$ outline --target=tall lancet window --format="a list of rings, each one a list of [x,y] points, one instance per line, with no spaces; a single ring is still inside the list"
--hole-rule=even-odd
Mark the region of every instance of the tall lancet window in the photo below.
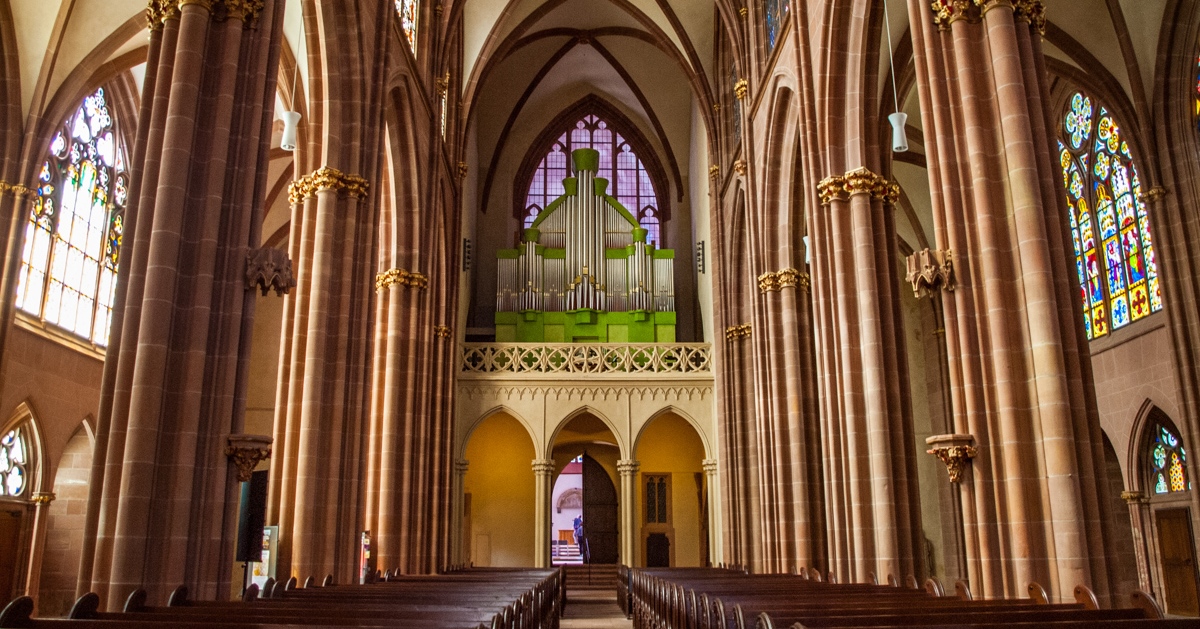
[[[571,176],[568,168],[569,156],[574,149],[593,148],[600,153],[600,176],[609,180],[609,194],[636,217],[641,227],[648,231],[647,242],[662,249],[661,227],[663,218],[652,179],[646,167],[624,134],[612,129],[607,121],[595,115],[589,114],[578,120],[571,130],[564,132],[554,141],[534,172],[525,197],[523,216],[524,227],[529,228],[544,209],[565,192],[562,180]]]
[[[82,104],[52,137],[49,153],[40,170],[37,193],[26,230],[17,290],[17,307],[53,327],[69,332],[98,346],[107,345],[123,231],[124,210],[129,196],[123,141],[111,115],[103,88],[85,98]]]
[[[417,49],[418,21],[419,0],[395,0],[396,8],[401,24],[402,30],[415,56]]]
[[[1150,475],[1150,485],[1154,494],[1159,495],[1185,491],[1191,488],[1187,472],[1187,455],[1179,435],[1170,427],[1163,423],[1156,423],[1152,428],[1149,441],[1148,471]]]
[[[779,35],[787,18],[790,11],[790,0],[765,0],[763,8],[764,12],[764,19],[768,48],[769,51],[773,51],[777,44]]]
[[[1089,339],[1096,339],[1162,309],[1163,301],[1142,184],[1128,145],[1118,124],[1108,110],[1083,93],[1076,93],[1069,103],[1059,144],[1060,160],[1066,191],[1079,281],[1081,286],[1086,331]]]

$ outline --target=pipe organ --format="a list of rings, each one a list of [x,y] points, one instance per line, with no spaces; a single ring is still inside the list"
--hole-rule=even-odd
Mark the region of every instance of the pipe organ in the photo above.
[[[563,181],[565,193],[546,207],[523,236],[517,248],[498,251],[497,342],[674,342],[675,319],[673,251],[647,244],[647,231],[641,227],[633,214],[607,193],[609,182],[598,176],[600,153],[592,149],[577,149],[572,154],[575,176]]]

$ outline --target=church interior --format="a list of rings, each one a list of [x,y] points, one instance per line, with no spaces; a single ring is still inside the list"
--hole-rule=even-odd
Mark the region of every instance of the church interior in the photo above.
[[[139,587],[157,602],[182,583],[197,601],[239,599],[246,584],[313,576],[344,584],[387,575],[435,575],[466,566],[499,570],[596,564],[645,569],[731,567],[751,575],[817,574],[836,583],[961,582],[979,599],[1022,598],[1036,581],[1050,602],[1070,601],[1081,584],[1107,609],[1147,594],[1170,616],[1200,616],[1198,446],[1200,438],[1200,3],[1195,0],[84,0],[0,0],[0,489],[0,598],[32,597],[39,617],[63,616],[88,591],[114,611]]]

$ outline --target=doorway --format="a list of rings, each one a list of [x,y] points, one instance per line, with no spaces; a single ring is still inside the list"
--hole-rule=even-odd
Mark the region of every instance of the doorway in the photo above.
[[[1164,585],[1164,595],[1167,611],[1172,614],[1190,616],[1200,615],[1200,606],[1198,602],[1196,560],[1194,549],[1194,540],[1188,508],[1156,509],[1155,516]]]
[[[568,421],[555,437],[552,453],[557,473],[552,488],[549,542],[552,565],[589,564],[615,564],[619,562],[619,511],[615,475],[616,465],[620,455],[615,436],[604,420],[585,412]]]

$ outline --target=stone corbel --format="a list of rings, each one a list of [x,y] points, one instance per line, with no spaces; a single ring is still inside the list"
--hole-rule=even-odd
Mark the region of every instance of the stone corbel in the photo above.
[[[250,482],[254,470],[260,462],[269,458],[271,454],[272,437],[264,435],[238,434],[230,434],[225,454],[234,465],[237,471],[237,478],[239,482]]]
[[[282,296],[289,293],[291,288],[296,287],[297,283],[293,273],[292,263],[286,252],[273,248],[263,247],[248,251],[247,256],[245,276],[247,290],[252,290],[257,286],[261,291],[262,295],[267,295],[270,290],[274,290],[278,296]]]
[[[926,444],[932,447],[926,452],[935,456],[945,464],[948,472],[950,482],[957,484],[961,482],[963,473],[971,459],[977,455],[977,451],[973,443],[974,439],[971,435],[959,434],[950,434],[946,435],[936,435],[926,438]]]
[[[912,284],[915,296],[919,298],[929,295],[939,290],[954,291],[953,254],[951,250],[946,251],[925,249],[907,257],[907,281]]]

